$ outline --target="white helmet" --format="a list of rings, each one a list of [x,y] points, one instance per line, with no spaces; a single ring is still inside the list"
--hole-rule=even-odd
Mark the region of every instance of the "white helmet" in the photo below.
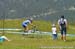
[[[51,25],[54,27],[55,25],[56,24]]]

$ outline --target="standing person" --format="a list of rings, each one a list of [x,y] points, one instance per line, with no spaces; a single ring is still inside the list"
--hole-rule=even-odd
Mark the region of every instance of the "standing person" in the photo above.
[[[66,32],[67,24],[67,20],[63,17],[65,16],[60,16],[62,17],[58,20],[58,24],[61,32],[61,39],[65,41],[66,41]]]
[[[56,30],[57,32],[56,25],[54,23],[52,26],[52,30],[53,40],[57,39],[57,35]]]
[[[23,29],[24,27],[24,32],[28,32],[29,28],[28,27],[29,23],[30,25],[34,25],[31,23],[33,22],[33,18],[31,18],[26,20],[22,23]]]

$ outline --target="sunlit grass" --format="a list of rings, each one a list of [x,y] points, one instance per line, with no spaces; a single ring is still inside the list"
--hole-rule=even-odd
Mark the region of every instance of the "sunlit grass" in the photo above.
[[[65,42],[59,38],[61,37],[59,35],[58,40],[52,40],[52,38],[53,37],[49,36],[44,35],[46,36],[42,35],[41,36],[39,35],[35,36],[37,35],[34,35],[30,36],[32,35],[25,36],[23,37],[22,35],[14,34],[5,34],[5,36],[6,36],[13,41],[8,42],[6,40],[4,43],[0,44],[0,49],[41,49],[41,47],[67,47],[66,49],[69,47],[73,47],[73,49],[75,48],[74,45],[75,47],[75,39],[72,37],[67,37],[67,41]],[[57,48],[59,49],[61,48]],[[48,49],[49,48],[47,48],[47,49]]]
[[[48,48],[48,47],[62,47],[61,49],[68,49],[68,47],[74,47],[72,49],[75,49],[75,38],[74,37],[69,37],[69,36],[67,36],[67,41],[65,42],[64,41],[60,39],[60,36],[58,36],[58,40],[52,40],[52,36],[49,36],[49,35],[28,35],[28,36],[23,36],[18,34],[7,34],[6,31],[4,31],[5,32],[5,36],[7,36],[10,39],[12,40],[10,42],[7,42],[7,41],[3,42],[2,44],[0,44],[0,49],[44,49],[43,47],[47,47],[47,48],[45,48],[45,49],[53,49],[53,48]],[[13,19],[13,20],[6,20],[3,22],[3,20],[0,20],[0,28],[20,28],[23,29],[21,25],[24,20],[24,19]],[[37,20],[32,23],[35,24],[37,26],[37,28],[39,31],[47,31],[47,32],[51,32],[51,29],[52,27],[51,27],[52,24],[51,23],[50,21],[43,21],[43,20],[41,20],[39,21]],[[74,25],[73,26],[71,25],[68,26],[68,32],[67,33],[74,34],[75,30],[73,28],[75,27]],[[58,31],[57,32],[59,32],[59,28],[58,28],[58,25],[56,25]],[[17,32],[21,32],[22,30]],[[32,28],[31,25],[30,28]],[[63,47],[66,47],[66,48],[63,48]],[[57,49],[60,49],[60,48],[57,48]],[[13,32],[12,30],[11,32]],[[56,48],[54,48],[54,49],[56,49]],[[71,26],[72,26],[72,29]],[[2,32],[2,31],[1,31]],[[42,48],[41,47],[42,47]]]
[[[22,26],[22,22],[26,19],[10,19],[6,20],[2,21],[4,20],[0,20],[0,28],[19,28],[23,29]],[[35,20],[34,22],[33,20],[33,24],[37,26],[37,30],[44,31],[51,32],[52,25],[50,21],[39,20]],[[75,26],[73,24],[73,27],[70,23],[70,26],[69,24],[67,29],[68,31],[66,32],[70,33],[74,33],[75,31],[75,29],[73,29]],[[56,23],[57,31],[58,32],[59,32],[59,28],[57,24]],[[32,28],[30,25],[30,30]],[[72,26],[72,27],[71,28],[71,26]]]

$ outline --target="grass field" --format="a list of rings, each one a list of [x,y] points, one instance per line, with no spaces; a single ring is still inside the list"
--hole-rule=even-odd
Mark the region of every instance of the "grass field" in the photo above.
[[[28,35],[28,36],[24,36],[24,37],[22,35],[19,35],[19,34],[5,34],[7,37],[10,38],[12,41],[9,42],[5,41],[4,43],[0,44],[0,49],[53,49],[53,48],[56,49],[55,47],[57,47],[57,49],[60,49],[61,48],[61,49],[75,49],[75,38],[72,37],[67,37],[67,41],[65,42],[61,40],[60,40],[60,38],[58,40],[52,40],[52,37],[51,36],[46,36],[46,35],[43,36],[43,35],[41,36],[41,35]],[[46,47],[44,48],[44,47]],[[60,37],[60,36],[59,36]],[[66,48],[65,47],[66,47]]]
[[[26,19],[12,19],[14,20],[10,19],[5,19],[7,20],[0,20],[0,28],[19,28],[23,29],[22,26],[22,22]],[[52,29],[51,25],[52,25],[50,21],[45,21],[41,20],[37,21],[38,20],[32,22],[34,23],[32,24],[36,25],[38,30],[42,31],[51,32],[51,27]],[[68,28],[68,32],[67,33],[75,34],[75,24],[74,26],[75,23],[71,24],[69,24],[67,30]],[[58,26],[56,21],[56,23],[57,31],[59,32]],[[30,25],[30,30],[32,28]]]
[[[67,36],[67,41],[65,42],[60,39],[60,36],[58,36],[58,40],[52,40],[52,36],[46,35],[31,35],[25,36],[23,37],[22,35],[18,34],[9,34],[5,33],[5,37],[6,36],[10,39],[12,40],[10,42],[6,41],[4,43],[0,43],[0,49],[75,49],[75,37],[73,37]],[[5,20],[5,22],[2,21],[4,20],[0,20],[0,28],[4,28],[2,27],[7,28],[21,28],[22,30],[21,24],[23,20],[24,22],[24,19],[18,20],[19,19],[15,20]],[[34,24],[38,26],[37,28],[41,31],[46,31],[51,32],[51,23],[49,22],[44,21],[40,20],[42,21],[34,21]],[[74,28],[75,26],[71,25],[69,25],[68,29],[68,33],[73,34],[74,34],[75,30]],[[17,31],[19,32],[23,31],[21,30],[22,31]],[[1,30],[0,32],[2,32]],[[10,26],[9,27],[9,25],[10,25]],[[13,32],[13,31],[12,30],[12,32]],[[59,32],[59,31],[58,30],[58,32]]]

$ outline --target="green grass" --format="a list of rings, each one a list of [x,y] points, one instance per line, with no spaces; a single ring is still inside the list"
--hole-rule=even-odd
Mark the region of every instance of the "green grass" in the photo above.
[[[19,28],[23,29],[22,26],[22,22],[26,19],[15,19],[11,20],[4,20],[4,23],[3,20],[0,20],[0,28]],[[43,31],[51,32],[51,27],[52,29],[51,25],[52,25],[50,21],[46,21],[40,20],[39,21],[37,20],[32,22],[34,23],[32,24],[36,25],[38,30]],[[74,35],[75,29],[72,28],[75,28],[75,26],[70,24],[68,26],[68,32],[66,33],[71,33],[72,34],[73,33]],[[59,32],[58,25],[56,24],[58,32]],[[31,30],[31,28],[32,28],[29,24]]]
[[[53,48],[48,48],[51,47],[62,47],[61,49],[70,49],[67,47],[72,47],[74,48],[70,48],[72,49],[75,49],[75,38],[73,37],[71,37],[67,36],[67,41],[65,42],[60,39],[60,35],[58,39],[59,40],[52,40],[52,37],[48,35],[30,35],[22,37],[24,36],[17,34],[9,34],[5,33],[5,37],[6,36],[10,39],[12,40],[10,42],[6,41],[2,43],[0,43],[0,49],[53,49]],[[14,19],[12,20],[5,20],[3,23],[3,20],[0,20],[0,28],[4,28],[2,27],[7,28],[19,28],[23,29],[21,25],[21,23],[25,20],[23,19]],[[45,21],[39,20],[41,21],[34,21],[33,24],[34,24],[37,26],[37,30],[38,29],[41,31],[47,31],[51,32],[51,23],[49,21]],[[74,31],[75,33],[75,29],[72,28],[75,28],[75,26],[73,25],[69,25],[68,28],[68,32],[66,33],[75,34]],[[48,47],[46,48],[40,48],[42,47]],[[2,31],[0,31],[0,32],[4,32]],[[56,48],[58,49],[60,49],[60,48]],[[59,33],[59,28],[58,31]],[[62,48],[65,47],[67,48]],[[19,30],[18,32],[20,32]],[[57,27],[58,29],[58,26]],[[31,28],[31,27],[30,26],[30,28]],[[21,31],[22,31],[22,30],[21,29]],[[5,30],[5,32],[6,32],[6,31]],[[55,49],[57,49],[55,48],[54,48]]]
[[[13,41],[8,42],[6,40],[4,43],[0,44],[0,49],[44,49],[40,47],[67,47],[66,49],[69,47],[73,47],[73,49],[75,49],[75,38],[71,37],[67,37],[67,41],[65,42],[61,40],[60,39],[60,35],[58,39],[59,40],[52,40],[52,38],[53,37],[49,36],[44,35],[46,36],[41,35],[43,36],[37,35],[31,35],[25,36],[23,37],[22,35],[14,34],[5,34],[5,36],[6,36]],[[47,49],[49,48],[45,48]],[[57,48],[59,49],[61,48]],[[50,49],[51,49],[52,48],[50,48]],[[64,48],[62,48],[62,49],[63,49]]]
[[[24,19],[15,19],[15,20],[14,19],[13,20],[6,20],[3,22],[3,20],[0,20],[0,28],[3,28],[4,27],[4,28],[22,28],[22,23],[24,21]],[[42,31],[50,31],[51,30],[51,25],[50,22],[42,21],[41,19],[40,21],[33,21],[33,24],[37,26],[38,30],[42,30]],[[29,26],[30,26],[30,25]],[[30,27],[31,28],[31,27]],[[44,27],[44,28],[43,28]]]

